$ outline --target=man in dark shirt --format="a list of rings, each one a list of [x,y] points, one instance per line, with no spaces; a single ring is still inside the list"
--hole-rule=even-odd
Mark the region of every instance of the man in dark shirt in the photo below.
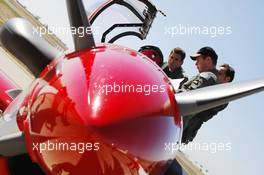
[[[163,65],[162,68],[163,70],[169,78],[173,79],[177,79],[186,78],[186,77],[182,68],[182,64],[184,63],[185,55],[186,57],[185,51],[178,47],[176,48],[174,48],[170,53],[168,60],[168,62]]]
[[[216,68],[217,61],[218,57],[215,51],[210,47],[203,47],[195,54],[191,56],[191,59],[195,61],[196,61],[196,66],[199,72],[199,74],[194,77],[187,82],[183,84],[182,88],[179,91],[179,92],[192,90],[204,87],[213,85],[217,83],[218,72]]]
[[[196,61],[196,66],[199,72],[200,73],[182,85],[179,90],[176,91],[176,93],[193,90],[204,87],[214,85],[217,83],[218,72],[216,68],[218,56],[214,50],[210,47],[203,47],[195,54],[191,56],[192,60]],[[190,125],[190,122],[192,122],[192,118],[198,118],[200,114],[199,112],[198,114],[187,116],[183,116],[183,130],[182,143],[187,143],[191,140],[189,139],[191,138],[187,137],[189,133],[186,129],[190,129],[196,126]],[[173,160],[169,168],[165,174],[177,174],[178,170],[177,161]],[[208,114],[206,114],[202,116],[211,116]]]
[[[217,113],[225,109],[228,105],[229,104],[225,104],[215,108],[204,111],[199,113],[192,116],[185,116],[184,119],[184,127],[182,139],[182,143],[184,143],[186,144],[193,140],[197,134],[198,131],[201,127],[204,122],[206,122],[214,116],[218,114]],[[221,84],[224,83],[232,82],[234,78],[235,74],[235,72],[233,68],[227,64],[224,64],[220,66],[218,74],[218,79],[217,83]]]

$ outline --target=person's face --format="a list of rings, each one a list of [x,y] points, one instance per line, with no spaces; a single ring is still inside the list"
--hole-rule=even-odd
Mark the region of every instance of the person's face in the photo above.
[[[207,71],[207,60],[202,57],[204,56],[198,56],[196,59],[196,64],[195,64],[197,68],[200,73],[203,72]]]
[[[168,67],[173,71],[174,71],[178,68],[183,64],[183,61],[181,59],[181,55],[173,52],[171,52],[169,56],[168,63]]]
[[[223,67],[220,67],[219,71],[218,72],[218,82],[222,84],[222,83],[226,83],[230,81],[230,77],[227,77],[226,74],[227,69]]]

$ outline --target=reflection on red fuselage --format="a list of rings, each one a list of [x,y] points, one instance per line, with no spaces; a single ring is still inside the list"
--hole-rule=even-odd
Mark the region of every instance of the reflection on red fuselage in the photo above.
[[[138,174],[140,166],[149,172],[154,171],[156,165],[176,156],[166,152],[164,145],[166,141],[175,143],[179,141],[181,129],[181,121],[172,90],[164,73],[148,59],[142,57],[132,50],[117,46],[104,45],[93,49],[71,54],[61,60],[57,60],[48,67],[36,81],[31,89],[30,94],[29,110],[30,136],[33,145],[42,145],[42,149],[33,149],[33,155],[44,170],[49,174],[57,174],[63,172],[67,172],[71,174],[80,174],[84,172],[91,174]],[[137,87],[147,85],[155,85],[165,87],[163,92],[154,91],[148,95],[133,91],[118,92],[113,90],[106,94],[99,87],[112,85],[115,83],[121,85],[128,85]],[[83,151],[77,151],[77,146],[83,147],[86,142],[89,146]],[[161,173],[165,166],[159,166],[159,170],[155,170],[155,174]],[[64,149],[57,149],[60,143],[65,145]],[[47,144],[53,145],[48,149]]]

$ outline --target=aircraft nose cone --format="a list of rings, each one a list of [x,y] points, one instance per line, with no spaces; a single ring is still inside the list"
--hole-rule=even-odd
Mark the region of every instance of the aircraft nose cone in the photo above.
[[[164,145],[168,142],[175,143],[179,141],[180,131],[180,118],[177,108],[173,103],[174,95],[168,83],[168,79],[157,66],[148,59],[132,50],[116,46],[104,46],[90,50],[72,54],[61,60],[56,65],[52,70],[46,72],[41,76],[47,83],[39,82],[34,89],[34,95],[31,110],[31,129],[33,142],[38,143],[46,143],[49,141],[53,143],[65,142],[69,143],[72,142],[91,143],[92,150],[83,152],[89,155],[85,157],[75,152],[66,153],[74,157],[66,160],[72,164],[74,160],[79,160],[78,167],[88,168],[81,163],[83,161],[95,162],[106,161],[100,155],[104,154],[113,157],[123,164],[123,160],[129,162],[136,157],[142,159],[147,160],[151,163],[175,157],[173,153],[164,151]],[[37,154],[50,168],[62,160],[64,156],[60,157],[57,155],[62,155],[63,151],[51,152],[37,150]],[[118,158],[115,157],[113,152],[117,152]],[[55,156],[57,159],[50,159]],[[93,150],[96,148],[100,150]]]
[[[101,48],[94,52],[89,52],[89,54],[83,55],[79,58],[73,58],[68,60],[75,63],[76,68],[73,70],[73,64],[69,63],[67,69],[65,66],[65,70],[69,71],[68,74],[71,78],[65,78],[65,82],[71,91],[70,93],[78,111],[81,115],[83,122],[90,125],[103,126],[129,119],[143,116],[156,115],[162,115],[165,110],[164,104],[169,101],[168,94],[168,83],[167,83],[164,75],[152,64],[148,60],[138,56],[137,53],[127,49],[116,47],[112,48]]]

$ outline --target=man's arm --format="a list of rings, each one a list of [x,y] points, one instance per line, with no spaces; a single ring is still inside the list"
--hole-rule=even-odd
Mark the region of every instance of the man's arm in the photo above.
[[[215,85],[217,81],[217,79],[216,75],[211,72],[203,72],[193,78],[182,85],[180,90],[176,92],[180,92],[193,90],[204,87],[208,86]]]

